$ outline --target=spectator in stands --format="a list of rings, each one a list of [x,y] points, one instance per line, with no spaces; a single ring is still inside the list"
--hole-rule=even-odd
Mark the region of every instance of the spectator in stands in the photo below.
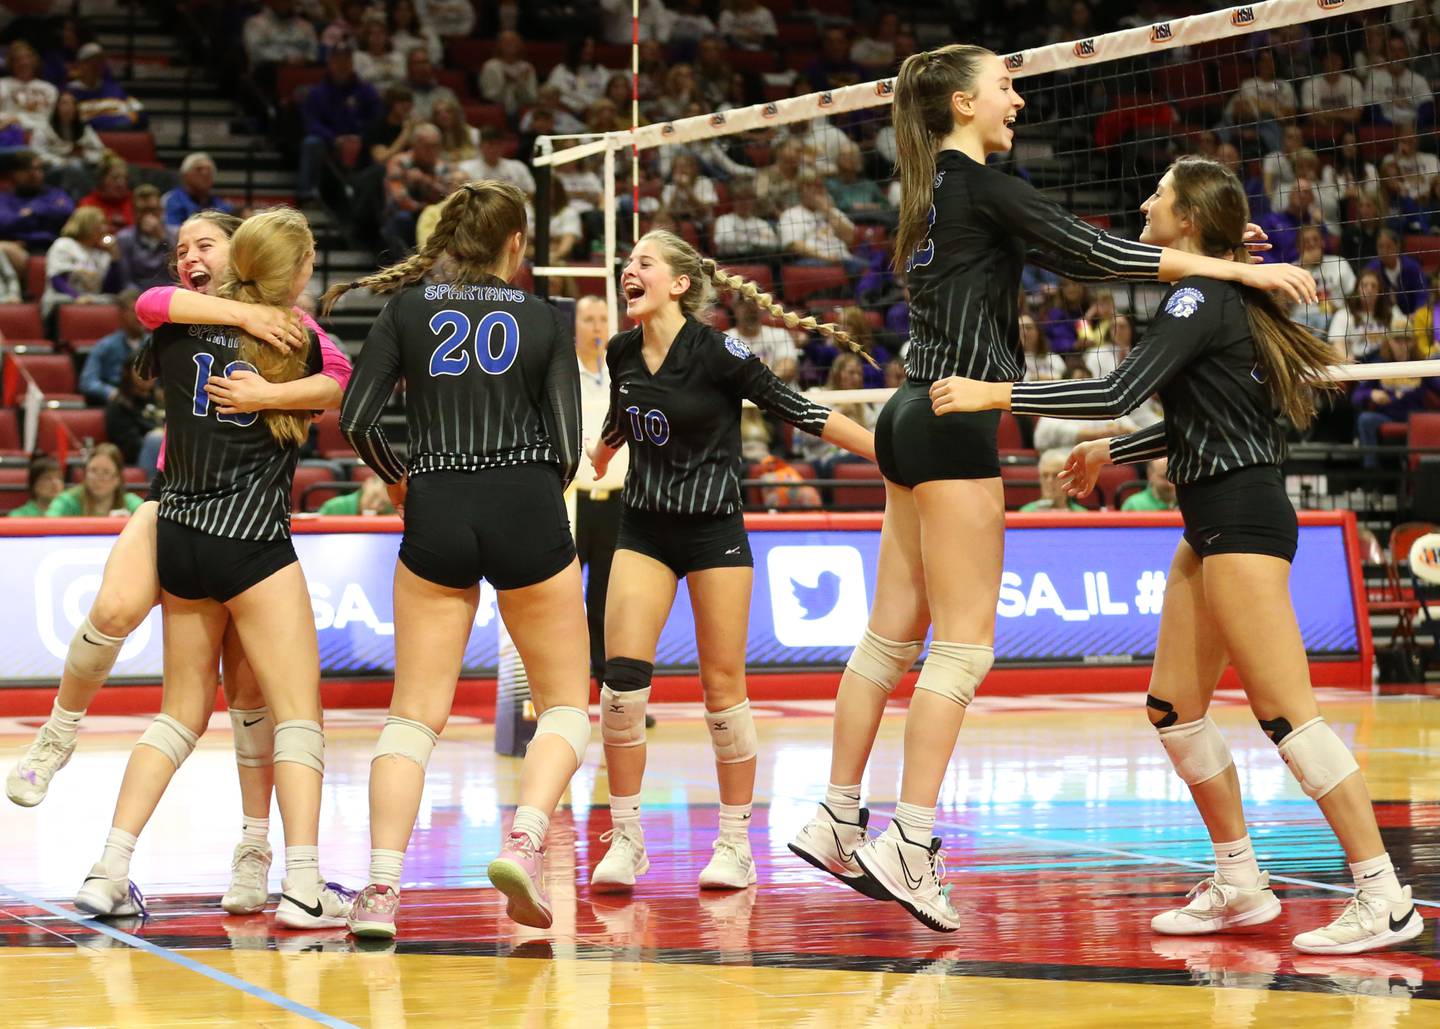
[[[1282,145],[1280,149],[1266,155],[1262,163],[1263,188],[1274,210],[1284,207],[1283,192],[1295,183],[1297,177],[1294,162],[1295,155],[1304,147],[1304,133],[1298,124],[1290,124],[1285,127],[1282,134]]]
[[[853,146],[841,151],[837,159],[837,174],[825,180],[833,201],[852,221],[884,224],[893,228],[897,219],[897,214],[873,179],[863,178],[864,160],[859,148]]]
[[[1379,234],[1385,226],[1382,206],[1376,191],[1362,187],[1357,190],[1354,219],[1343,224],[1341,234],[1341,253],[1356,268],[1363,267],[1378,251]]]
[[[821,37],[821,49],[818,58],[806,69],[805,74],[811,89],[815,91],[833,90],[863,81],[864,69],[850,57],[849,32],[842,27],[829,27],[824,30]]]
[[[793,206],[797,202],[799,194],[799,181],[802,170],[803,146],[797,139],[787,138],[775,148],[771,165],[762,169],[756,177],[756,197],[767,216],[774,217],[781,211]]]
[[[1174,510],[1178,505],[1176,490],[1174,484],[1167,478],[1168,458],[1161,457],[1148,462],[1146,468],[1146,489],[1132,494],[1123,501],[1120,510],[1130,512],[1135,511],[1146,512]]]
[[[796,433],[794,444],[801,458],[814,466],[818,478],[833,478],[833,468],[841,464],[861,462],[865,459],[852,454],[829,442],[807,433]],[[836,353],[829,367],[823,388],[830,391],[844,391],[864,388],[863,361],[857,354],[847,350]],[[862,403],[847,403],[828,400],[825,405],[868,428],[873,428],[878,415],[877,405]]]
[[[334,18],[320,35],[320,47],[328,54],[338,47],[347,47],[353,50],[358,49],[367,11],[369,5],[363,0],[341,0]]]
[[[520,134],[532,137],[541,133],[536,126],[537,119],[550,118],[543,134],[577,134],[584,131],[584,124],[563,104],[563,96],[559,88],[546,84],[538,90],[534,106],[519,119]],[[528,149],[522,147],[522,153],[530,153]]]
[[[445,196],[432,203],[428,204],[422,209],[416,222],[415,243],[417,250],[422,249],[438,224],[446,198],[468,180],[458,168],[451,167],[446,183],[446,191]],[[443,268],[446,262],[446,258],[437,264],[437,268]]]
[[[1300,94],[1300,110],[1308,115],[1317,134],[1336,139],[1358,124],[1367,101],[1366,91],[1359,79],[1345,71],[1343,54],[1337,49],[1330,49],[1322,56],[1322,73],[1311,77],[1302,84]]]
[[[435,104],[432,122],[440,132],[442,137],[441,154],[446,163],[455,166],[478,157],[479,130],[468,124],[461,105],[443,99]]]
[[[54,241],[74,210],[74,202],[64,190],[44,184],[44,164],[33,151],[23,150],[12,154],[12,188],[0,191],[0,248],[10,260],[18,275],[24,276],[29,253],[44,253]]]
[[[648,105],[648,112],[655,121],[673,121],[685,116],[691,105],[698,99],[698,88],[695,81],[693,66],[686,63],[678,63],[671,66],[666,74],[662,93],[652,104]]]
[[[663,45],[654,40],[642,41],[639,47],[638,90],[642,105],[654,102],[662,93],[665,76],[670,66]],[[610,73],[601,69],[605,72],[600,81],[601,92]],[[577,109],[576,114],[584,113]]]
[[[73,193],[82,192],[94,181],[95,173],[105,153],[105,147],[94,129],[80,118],[78,104],[73,94],[67,91],[59,95],[51,119],[34,130],[31,135],[31,148],[39,155],[47,170],[47,178]]]
[[[1324,230],[1323,217],[1310,180],[1301,178],[1284,194],[1285,206],[1259,218],[1259,223],[1267,233],[1273,249],[1264,255],[1266,260],[1281,263],[1295,263],[1299,256],[1299,245],[1298,234],[1301,226],[1312,225]]]
[[[1040,456],[1037,469],[1041,497],[1020,507],[1020,512],[1074,512],[1087,510],[1079,502],[1069,497],[1060,481],[1060,474],[1068,459],[1069,454],[1067,449],[1054,448],[1045,450]]]
[[[728,98],[733,70],[729,58],[724,40],[717,34],[702,39],[697,46],[693,66],[698,99],[706,111],[719,108]]]
[[[1418,358],[1429,359],[1440,353],[1440,279],[1433,275],[1430,279],[1430,290],[1425,303],[1418,307],[1411,317],[1410,322],[1415,343],[1415,353]],[[3,270],[4,263],[0,261],[0,270]]]
[[[572,37],[564,60],[553,67],[544,85],[558,88],[562,100],[572,113],[581,115],[602,96],[611,73],[599,63],[596,57],[596,41],[594,36]]]
[[[141,498],[129,491],[123,477],[124,461],[121,452],[112,443],[102,442],[92,448],[86,460],[83,483],[62,492],[53,500],[46,513],[50,517],[103,517],[111,515],[129,516],[142,504]]]
[[[328,516],[392,515],[396,512],[390,501],[384,481],[377,476],[372,475],[362,481],[359,489],[327,499],[320,507],[317,513]]]
[[[153,385],[139,376],[132,362],[122,366],[119,386],[112,394],[105,407],[105,430],[108,441],[120,450],[127,464],[137,465],[148,475],[153,476],[164,435],[162,415],[157,412]]]
[[[11,44],[8,53],[8,75],[0,81],[0,117],[14,117],[27,132],[33,132],[49,122],[58,97],[58,87],[40,77],[40,63],[38,54],[28,42],[17,41]]]
[[[401,259],[415,243],[416,221],[420,212],[428,205],[439,202],[452,191],[449,182],[451,170],[441,156],[441,134],[433,124],[423,123],[412,130],[412,148],[393,156],[388,163],[386,177],[387,196],[386,219],[383,234],[392,261]]]
[[[513,124],[517,119],[521,110],[534,104],[538,94],[538,82],[535,68],[524,56],[524,41],[518,32],[502,30],[497,37],[495,55],[483,64],[479,73],[479,90],[485,100],[501,106]]]
[[[623,112],[627,128],[632,104],[632,92],[629,74],[617,72],[612,74],[607,83],[604,98],[610,101],[618,112]]]
[[[146,183],[136,188],[132,196],[135,223],[116,233],[117,256],[123,286],[141,290],[170,284],[172,280],[169,263],[176,241],[176,233],[165,225],[160,192],[154,185]]]
[[[1408,133],[1397,138],[1393,157],[1395,164],[1395,174],[1399,180],[1400,190],[1405,196],[1417,200],[1428,196],[1431,183],[1436,175],[1440,175],[1440,160],[1434,153],[1418,150],[1418,141],[1414,133]]]
[[[669,180],[661,191],[661,204],[679,220],[688,220],[699,225],[708,224],[715,206],[719,203],[719,197],[714,181],[701,173],[698,160],[690,152],[683,152],[675,156],[671,166]]]
[[[373,164],[383,168],[394,155],[409,149],[413,128],[421,122],[414,114],[413,97],[407,86],[398,86],[387,90],[383,96],[383,114],[365,130],[361,142],[362,158]]]
[[[50,505],[65,487],[60,463],[48,455],[32,459],[29,465],[27,479],[28,501],[8,512],[8,517],[40,517],[46,514]]]
[[[406,80],[404,84],[411,92],[416,118],[428,122],[432,116],[434,103],[445,98],[458,104],[459,99],[450,88],[439,83],[427,49],[423,47],[412,47],[406,54]]]
[[[1342,256],[1325,254],[1325,237],[1319,226],[1302,226],[1298,236],[1299,254],[1296,263],[1310,273],[1315,282],[1320,301],[1314,305],[1305,305],[1302,321],[1324,331],[1335,313],[1356,290],[1356,276],[1349,263]]]
[[[394,47],[387,24],[383,17],[368,17],[360,33],[360,44],[354,53],[354,66],[356,75],[381,93],[403,82],[405,75],[405,63],[402,53]]]
[[[1351,390],[1351,403],[1356,413],[1356,434],[1358,443],[1363,447],[1379,446],[1381,425],[1407,421],[1412,412],[1440,404],[1440,382],[1433,378],[1392,378],[1357,382]],[[1410,361],[1416,358],[1414,337],[1407,329],[1390,332],[1375,352],[1361,359],[1361,363],[1396,362]],[[1378,467],[1379,455],[1373,452],[1362,456],[1366,468]]]
[[[1413,70],[1428,82],[1432,93],[1440,88],[1440,24],[1433,16],[1424,23],[1422,33],[1421,44],[1411,64]]]
[[[202,150],[188,154],[182,161],[180,167],[180,184],[166,193],[162,199],[165,221],[168,226],[176,229],[192,216],[204,210],[217,210],[227,213],[235,213],[232,205],[213,193],[217,169],[214,160]]]
[[[508,182],[520,189],[533,201],[536,189],[535,181],[529,169],[520,161],[504,156],[506,151],[515,145],[514,137],[492,126],[488,126],[480,132],[480,156],[461,165],[468,180],[493,179]]]
[[[633,39],[632,0],[599,0],[602,22],[602,35],[607,43],[629,46]],[[639,11],[638,37],[640,41],[654,40],[663,44],[669,41],[671,15],[661,0],[640,0]]]
[[[693,48],[701,38],[716,33],[717,29],[715,22],[706,14],[702,6],[703,0],[678,0],[673,5],[678,10],[672,10],[669,42],[671,46],[685,52]]]
[[[402,57],[402,66],[405,60],[404,56],[417,47],[424,47],[432,62],[443,61],[444,51],[440,37],[434,26],[420,16],[413,0],[395,0],[390,6],[387,23],[393,47]]]
[[[1087,350],[1096,347],[1105,347],[1111,344],[1113,327],[1117,314],[1113,293],[1109,289],[1102,288],[1092,291],[1090,302],[1083,316],[1076,324],[1076,349]]]
[[[744,342],[748,348],[760,358],[782,382],[793,385],[798,380],[799,366],[799,352],[792,335],[787,329],[763,323],[760,310],[756,305],[742,301],[734,307],[735,324],[728,332]]]
[[[799,175],[799,202],[781,213],[777,222],[782,246],[785,251],[797,257],[800,263],[844,265],[848,276],[857,277],[868,269],[868,264],[854,257],[850,249],[855,239],[855,226],[831,201],[824,184],[813,172],[806,170]]]
[[[1357,276],[1355,293],[1344,307],[1337,311],[1329,326],[1328,337],[1340,356],[1353,361],[1365,360],[1376,352],[1389,334],[1404,328],[1405,316],[1393,304],[1380,272],[1368,268]]]
[[[41,300],[43,314],[47,317],[61,303],[110,303],[121,285],[119,264],[115,261],[115,241],[102,211],[92,207],[75,209],[46,255],[45,277],[46,288]]]
[[[864,388],[880,388],[883,384],[883,369],[891,357],[890,352],[881,345],[865,311],[857,306],[845,306],[837,311],[835,319],[875,364],[862,360],[861,370]],[[878,407],[875,412],[878,417]]]
[[[1090,347],[1078,355],[1072,355],[1067,359],[1072,363],[1079,360],[1090,377],[1102,378],[1117,368],[1129,354],[1134,344],[1135,333],[1134,324],[1128,316],[1116,313],[1111,320],[1106,341]],[[1065,372],[1056,378],[1065,378],[1069,373],[1068,365]]]
[[[719,14],[718,33],[727,39],[731,45],[746,50],[756,51],[766,49],[778,39],[778,28],[772,12],[755,0],[737,0]]]
[[[1367,100],[1380,120],[1393,126],[1403,135],[1407,135],[1434,122],[1434,95],[1427,81],[1409,67],[1409,46],[1403,34],[1396,33],[1389,36],[1386,45],[1387,63],[1379,65],[1370,70],[1367,85]]]
[[[97,43],[86,43],[79,51],[75,77],[66,87],[77,99],[80,118],[97,132],[120,132],[133,131],[144,126],[146,122],[143,103],[128,94],[124,88],[109,75],[108,63],[103,48]]]
[[[1078,325],[1090,308],[1091,300],[1088,288],[1082,283],[1067,279],[1062,279],[1052,305],[1042,313],[1039,323],[1048,341],[1051,351],[1063,355],[1076,351],[1078,347]]]
[[[785,130],[787,137],[802,143],[804,163],[819,175],[826,176],[835,174],[838,169],[838,161],[841,154],[859,149],[854,140],[828,118],[819,116],[811,119],[790,124]]]
[[[281,65],[297,66],[313,63],[318,57],[318,42],[313,25],[297,13],[295,0],[265,0],[265,6],[244,23],[243,43],[254,77],[263,84],[273,84],[275,68]]]
[[[1289,82],[1277,79],[1274,55],[1269,49],[1262,49],[1257,55],[1254,76],[1242,82],[1236,93],[1228,103],[1222,125],[1230,130],[1221,134],[1231,136],[1235,127],[1254,128],[1266,153],[1281,150],[1281,122],[1294,116],[1297,105],[1295,93]]]
[[[1372,19],[1365,25],[1361,50],[1353,58],[1355,72],[1362,82],[1367,82],[1375,69],[1384,65],[1388,60],[1387,54],[1388,32],[1386,22],[1382,19]]]
[[[140,292],[132,288],[120,291],[115,298],[120,327],[97,341],[87,356],[79,377],[79,389],[89,403],[96,406],[104,405],[112,399],[121,385],[125,370],[132,364],[136,354],[149,335],[134,313]],[[127,453],[127,461],[134,463],[135,458]],[[112,442],[120,443],[109,433]]]
[[[302,203],[312,200],[318,190],[321,171],[327,160],[343,151],[358,154],[363,133],[382,113],[380,97],[373,87],[355,75],[353,52],[347,43],[333,46],[327,58],[325,77],[307,90],[302,108],[304,136],[302,141],[296,199]]]
[[[440,37],[468,37],[475,29],[476,12],[471,0],[425,0],[423,15],[424,23]]]
[[[1341,136],[1339,146],[1328,155],[1322,173],[1320,192],[1322,205],[1325,209],[1327,223],[1338,224],[1349,218],[1350,205],[1357,201],[1361,190],[1374,191],[1378,186],[1378,171],[1375,165],[1363,156],[1354,130],[1346,130]]]
[[[896,55],[895,42],[899,29],[899,16],[894,10],[882,10],[874,19],[868,32],[858,37],[851,46],[849,55],[852,61],[861,66],[867,78],[878,78],[886,75],[895,64]]]
[[[571,201],[558,177],[552,176],[550,203],[550,258],[558,264],[585,259],[587,252],[581,215],[584,209]]]
[[[729,258],[768,257],[778,254],[781,248],[779,236],[773,224],[758,215],[754,184],[744,179],[732,182],[730,188],[731,211],[720,215],[715,221],[712,232],[714,251],[718,257]]]
[[[1024,379],[1034,381],[1055,381],[1064,378],[1066,367],[1064,359],[1050,351],[1049,344],[1034,318],[1027,314],[1020,314],[1018,321],[1018,338],[1025,355],[1026,368]]]
[[[1367,266],[1367,270],[1375,272],[1381,276],[1386,290],[1393,302],[1403,314],[1408,315],[1424,302],[1427,291],[1427,281],[1423,270],[1417,260],[1402,253],[1402,239],[1396,231],[1387,228],[1379,234],[1376,259]]]

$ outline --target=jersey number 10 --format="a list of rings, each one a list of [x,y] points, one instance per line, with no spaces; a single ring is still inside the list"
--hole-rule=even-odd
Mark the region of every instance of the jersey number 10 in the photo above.
[[[667,443],[670,435],[670,427],[664,414],[656,408],[642,414],[640,407],[631,405],[625,409],[630,418],[632,438],[637,442],[643,442],[648,438],[653,445],[662,446]]]
[[[481,369],[491,375],[502,375],[512,366],[518,355],[519,331],[515,317],[506,311],[492,311],[484,316],[475,328],[473,343],[475,359]],[[432,377],[463,374],[470,366],[471,354],[466,345],[470,341],[471,321],[465,314],[454,310],[445,310],[435,314],[429,322],[430,329],[441,339],[432,354],[429,369]],[[499,353],[494,350],[496,329],[500,330]]]

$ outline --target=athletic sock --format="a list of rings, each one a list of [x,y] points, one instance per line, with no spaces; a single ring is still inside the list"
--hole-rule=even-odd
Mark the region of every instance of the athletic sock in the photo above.
[[[909,842],[928,848],[932,839],[935,820],[935,808],[909,804],[904,802],[898,802],[895,809],[894,820],[899,826],[903,837]]]
[[[244,816],[242,822],[242,842],[262,847],[268,845],[269,818],[253,818],[249,816]]]
[[[99,863],[107,876],[117,879],[129,877],[130,864],[137,841],[137,837],[121,829],[112,827],[107,838],[101,859]]]
[[[1247,834],[1234,842],[1212,842],[1218,871],[1225,882],[1246,889],[1258,888],[1260,880],[1260,872],[1251,841]]]
[[[753,804],[731,805],[722,802],[719,806],[719,838],[747,842]]]
[[[286,881],[293,890],[308,892],[323,885],[319,870],[318,851],[317,844],[307,846],[289,846],[285,847],[286,873]]]
[[[825,801],[825,805],[836,819],[853,824],[858,824],[861,798],[861,784],[849,785],[838,785],[830,782],[827,786]]]
[[[524,805],[517,807],[511,831],[525,834],[531,841],[534,847],[539,849],[543,844],[550,820],[548,816],[538,808]]]
[[[624,796],[612,794],[610,798],[610,808],[612,824],[617,827],[624,823],[633,827],[638,827],[640,814],[640,794]]]
[[[1376,857],[1349,865],[1357,888],[1382,895],[1393,900],[1399,900],[1403,891],[1387,851]]]
[[[403,865],[404,853],[399,851],[372,848],[370,860],[370,882],[387,885],[398,892]]]
[[[68,743],[73,742],[77,734],[82,719],[85,713],[84,709],[77,712],[69,711],[62,707],[57,699],[53,702],[51,715],[47,721],[46,726],[52,734],[63,742]]]

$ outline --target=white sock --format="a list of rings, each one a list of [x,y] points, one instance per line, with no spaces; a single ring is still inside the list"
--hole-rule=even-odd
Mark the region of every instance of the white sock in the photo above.
[[[242,822],[242,842],[262,846],[268,845],[269,818],[253,818],[249,816],[244,816]]]
[[[1218,871],[1225,882],[1247,889],[1256,889],[1259,884],[1260,873],[1251,841],[1248,834],[1238,840],[1230,842],[1212,842]]]
[[[861,784],[849,785],[839,785],[831,783],[827,785],[825,804],[835,818],[848,823],[858,824],[861,798]]]
[[[742,840],[748,844],[748,837],[752,808],[752,804],[736,805],[729,805],[722,802],[719,806],[719,837]]]
[[[898,802],[895,809],[894,820],[899,826],[906,841],[929,848],[932,839],[935,820],[935,807],[928,808],[903,802]]]
[[[398,893],[403,864],[404,852],[398,851],[372,848],[370,860],[370,882],[387,885]]]
[[[511,830],[512,833],[523,833],[528,836],[537,849],[542,846],[549,824],[550,817],[537,808],[524,805],[517,807]]]
[[[285,847],[286,879],[292,889],[303,890],[322,885],[318,864],[318,845],[290,846]]]
[[[1397,900],[1402,896],[1402,888],[1387,852],[1376,857],[1349,865],[1357,888]]]
[[[47,721],[46,726],[54,736],[67,743],[74,740],[78,732],[81,720],[85,713],[83,709],[77,712],[68,711],[61,706],[57,698],[53,703],[51,715]]]
[[[623,823],[638,826],[640,811],[640,793],[628,796],[624,796],[612,794],[610,798],[610,808],[612,824],[617,826]]]
[[[100,864],[106,875],[112,878],[128,878],[131,860],[137,841],[137,837],[123,830],[112,827],[106,841]]]

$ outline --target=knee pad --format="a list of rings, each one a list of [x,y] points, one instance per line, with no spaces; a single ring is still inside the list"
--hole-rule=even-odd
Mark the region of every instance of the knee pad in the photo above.
[[[592,730],[588,712],[577,707],[556,706],[545,709],[538,718],[535,739],[546,734],[555,735],[565,740],[574,752],[578,767],[583,765]],[[644,719],[642,710],[640,725],[643,733]]]
[[[749,701],[746,699],[736,705],[718,712],[706,711],[705,716],[717,762],[721,764],[732,764],[745,762],[757,756],[758,742]]]
[[[1284,736],[1278,747],[1281,756],[1307,796],[1315,800],[1321,799],[1350,775],[1358,771],[1359,767],[1349,749],[1323,718],[1315,717]]]
[[[232,724],[237,765],[245,767],[267,767],[273,762],[275,743],[275,727],[267,708],[249,710],[230,708],[229,713]]]
[[[1208,715],[1200,720],[1178,724],[1169,723],[1159,729],[1160,739],[1179,777],[1188,785],[1199,785],[1222,773],[1234,763],[1226,743],[1213,720]]]
[[[425,724],[390,714],[386,720],[378,741],[372,761],[388,755],[404,757],[419,765],[421,769],[426,769],[438,735]]]
[[[199,737],[171,716],[162,713],[157,715],[142,735],[138,742],[162,753],[170,760],[177,770],[194,750]]]
[[[104,682],[108,677],[127,638],[109,636],[98,631],[87,615],[72,638],[65,662],[65,671],[77,679],[86,683]]]
[[[300,764],[324,774],[324,733],[320,723],[307,720],[289,720],[277,724],[274,733],[274,761],[276,765],[285,762]]]
[[[890,694],[903,676],[913,665],[923,648],[923,641],[897,642],[878,636],[867,628],[847,663],[847,669],[877,686],[886,695]]]
[[[993,647],[940,641],[933,641],[914,689],[936,693],[966,708],[972,700],[979,685],[993,665],[994,655]]]
[[[653,663],[621,657],[606,660],[602,674],[601,705],[601,732],[604,745],[625,748],[643,745],[646,741],[645,714],[651,689]]]

